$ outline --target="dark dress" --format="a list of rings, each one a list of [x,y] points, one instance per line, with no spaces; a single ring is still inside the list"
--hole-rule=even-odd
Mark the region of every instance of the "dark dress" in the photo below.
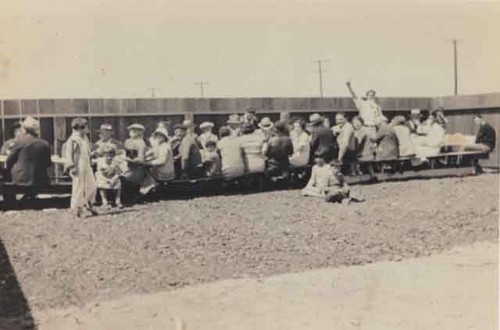
[[[376,159],[381,160],[396,159],[399,155],[399,144],[397,136],[395,131],[392,127],[385,123],[383,123],[379,127],[375,136],[370,138],[371,141],[378,143],[376,154]]]
[[[49,143],[46,141],[28,134],[26,136],[19,139],[17,144],[14,146],[6,160],[6,165],[7,169],[10,173],[12,182],[19,185],[38,186],[48,185],[50,182],[48,171],[51,165],[51,151]]]
[[[312,128],[311,137],[311,150],[310,155],[312,160],[316,157],[320,157],[324,158],[326,162],[329,162],[335,158],[338,151],[338,147],[332,131],[328,128],[323,126],[316,126]]]
[[[269,175],[274,176],[285,175],[289,168],[289,158],[293,153],[293,146],[292,141],[290,137],[285,135],[277,135],[279,136],[274,136],[269,139],[268,145],[266,153],[267,161],[267,171]]]
[[[479,143],[487,145],[490,149],[490,150],[494,150],[494,149],[496,145],[496,134],[495,130],[492,126],[487,123],[486,123],[482,125],[481,126],[476,137],[476,143]]]

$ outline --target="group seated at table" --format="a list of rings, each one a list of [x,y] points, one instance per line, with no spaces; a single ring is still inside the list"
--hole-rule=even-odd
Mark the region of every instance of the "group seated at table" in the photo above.
[[[67,171],[73,178],[73,190],[83,193],[94,190],[89,182],[94,181],[106,204],[108,192],[113,191],[116,197],[122,189],[136,189],[144,195],[160,183],[167,183],[173,180],[190,180],[202,178],[217,178],[234,179],[249,174],[261,174],[272,180],[286,178],[291,170],[306,168],[313,165],[315,159],[321,159],[327,163],[335,162],[342,165],[341,169],[344,174],[374,173],[373,162],[406,158],[424,161],[428,158],[439,154],[444,144],[462,144],[462,151],[473,151],[490,152],[495,148],[496,132],[479,114],[474,117],[474,122],[480,129],[473,144],[461,135],[446,135],[447,120],[441,108],[430,112],[425,121],[421,120],[421,110],[411,109],[409,119],[399,115],[389,121],[380,111],[373,124],[367,125],[361,112],[349,121],[344,113],[335,113],[335,125],[331,127],[324,117],[316,113],[310,115],[308,123],[302,118],[289,118],[289,114],[274,124],[267,116],[258,120],[254,110],[248,109],[242,116],[235,114],[230,115],[225,126],[220,127],[217,135],[213,133],[215,126],[212,122],[203,122],[197,127],[192,121],[186,120],[181,124],[174,125],[163,120],[146,140],[146,128],[138,123],[127,126],[129,138],[122,143],[113,137],[113,127],[107,123],[100,126],[99,140],[92,144],[88,137],[88,122],[81,117],[72,122],[73,133],[63,147],[62,157],[65,161]],[[14,137],[2,146],[2,153],[7,156],[5,168],[13,183],[31,185],[44,184],[48,181],[47,170],[50,166],[50,148],[46,142],[39,138],[39,122],[32,118],[27,118],[15,127]],[[84,165],[85,153],[89,154],[89,163]],[[82,201],[74,200],[74,205],[80,205]],[[118,196],[115,204],[122,205]]]

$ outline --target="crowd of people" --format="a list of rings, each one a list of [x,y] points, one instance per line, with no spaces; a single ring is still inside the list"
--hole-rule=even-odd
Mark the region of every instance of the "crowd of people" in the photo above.
[[[290,113],[282,113],[280,120],[274,123],[269,117],[258,118],[254,110],[249,107],[243,115],[231,114],[225,124],[214,134],[215,124],[207,121],[197,126],[190,119],[174,126],[169,121],[160,121],[151,135],[146,137],[146,128],[138,122],[127,127],[129,137],[123,143],[113,137],[113,127],[107,123],[100,125],[99,140],[92,144],[89,138],[89,126],[85,118],[77,118],[72,121],[72,133],[64,145],[62,153],[65,169],[73,180],[71,205],[80,217],[86,210],[95,215],[93,205],[96,195],[100,194],[103,205],[122,207],[121,194],[122,189],[135,190],[141,194],[148,194],[158,183],[178,179],[195,179],[203,177],[215,177],[236,178],[249,173],[263,173],[270,181],[288,177],[290,168],[301,168],[313,165],[309,182],[302,191],[303,196],[322,197],[329,201],[349,201],[349,189],[341,173],[358,174],[362,172],[373,173],[373,167],[359,165],[358,160],[388,160],[400,157],[414,157],[422,159],[439,153],[445,137],[447,120],[441,108],[430,111],[424,121],[420,109],[412,109],[408,118],[397,114],[390,122],[376,100],[375,91],[369,90],[364,97],[358,97],[348,81],[347,85],[359,113],[349,120],[344,113],[335,113],[335,124],[331,128],[328,119],[316,113],[310,115],[307,122],[302,118],[290,118]],[[14,183],[35,185],[48,183],[47,169],[50,165],[50,147],[47,142],[39,138],[39,122],[30,116],[15,126],[13,139],[3,144],[1,152],[7,155],[6,168],[8,175]],[[495,130],[478,115],[473,119],[480,128],[474,145],[468,146],[469,150],[491,151],[495,148],[496,139]]]

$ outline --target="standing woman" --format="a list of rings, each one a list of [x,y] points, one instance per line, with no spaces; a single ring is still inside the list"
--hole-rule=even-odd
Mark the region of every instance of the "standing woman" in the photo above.
[[[82,118],[77,118],[72,121],[72,133],[65,145],[65,157],[66,161],[65,168],[69,173],[72,179],[71,208],[76,210],[77,217],[81,217],[85,209],[89,211],[93,215],[98,215],[93,206],[95,200],[97,188],[95,179],[92,168],[91,157],[91,145],[87,136],[88,130],[88,124],[86,119]]]

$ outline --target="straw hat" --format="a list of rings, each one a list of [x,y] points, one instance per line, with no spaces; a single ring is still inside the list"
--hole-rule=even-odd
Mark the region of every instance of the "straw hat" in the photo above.
[[[202,130],[210,128],[213,128],[214,127],[214,123],[210,122],[204,122],[200,124],[199,128]]]
[[[269,117],[263,117],[258,125],[261,129],[266,130],[273,128],[274,126],[273,122],[271,121]]]
[[[127,130],[130,130],[134,129],[138,130],[145,131],[145,127],[143,125],[136,123],[133,124],[127,127]]]
[[[413,117],[421,116],[421,111],[422,110],[418,109],[414,108],[416,109],[411,109],[410,114]]]
[[[241,124],[241,120],[238,114],[231,114],[226,122],[228,124]]]
[[[113,129],[113,127],[109,124],[103,123],[105,124],[101,124],[100,126],[100,130],[103,131],[112,131]]]
[[[188,128],[196,126],[191,120],[184,120],[182,123],[182,125],[186,128]]]

